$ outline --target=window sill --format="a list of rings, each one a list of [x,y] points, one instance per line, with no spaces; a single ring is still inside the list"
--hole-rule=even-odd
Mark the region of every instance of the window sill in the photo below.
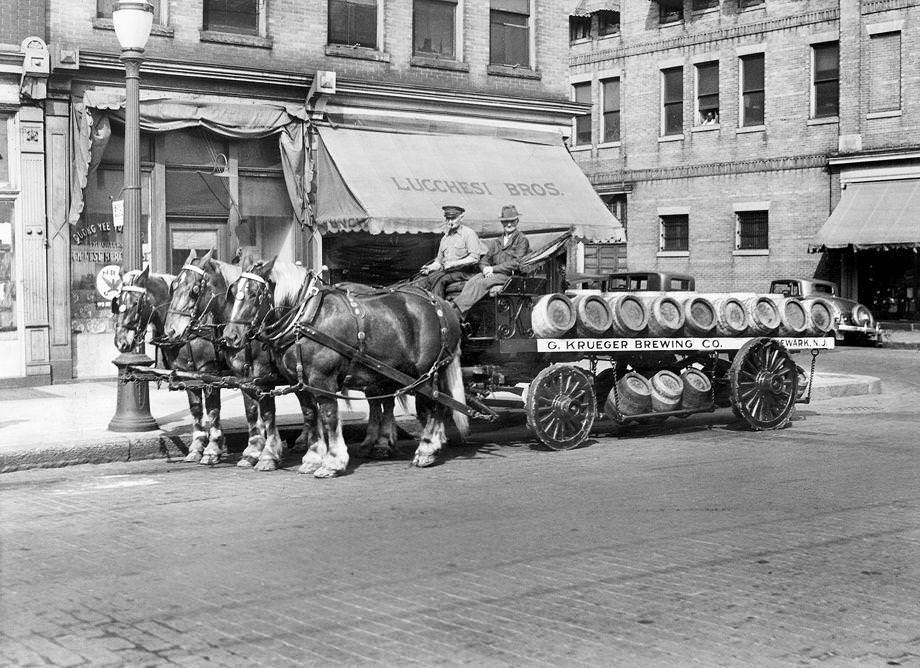
[[[683,133],[679,134],[660,136],[658,138],[658,143],[663,143],[683,141],[684,139],[684,134]]]
[[[807,119],[806,124],[809,126],[815,126],[835,124],[839,124],[839,119],[836,115],[831,117],[825,117],[811,118]]]
[[[656,257],[663,258],[668,258],[689,257],[690,253],[689,250],[683,251],[667,251],[661,250],[657,252]]]
[[[769,256],[769,249],[747,249],[743,250],[737,249],[732,251],[732,256]]]
[[[410,58],[410,65],[414,67],[420,67],[453,71],[460,72],[469,72],[469,64],[451,59],[443,59],[432,57],[415,55]]]
[[[720,130],[720,124],[712,124],[708,125],[695,126],[691,128],[691,132],[702,132],[715,131]]]
[[[267,49],[273,48],[273,39],[269,37],[212,31],[206,30],[199,30],[199,38],[201,42],[208,42]]]
[[[694,18],[698,17],[712,14],[716,14],[720,12],[720,6],[716,6],[714,7],[708,8],[700,10],[692,10],[690,15]]]
[[[580,144],[571,146],[569,150],[572,152],[583,152],[590,151],[593,145],[590,144]]]
[[[171,27],[166,25],[154,24],[151,29],[151,36],[174,37],[174,29]],[[114,31],[114,26],[112,20],[107,18],[93,18],[93,29],[108,30]]]
[[[621,32],[617,32],[611,33],[604,35],[599,35],[597,40],[602,41],[607,40],[616,39],[621,37]]]
[[[330,56],[382,62],[390,62],[390,57],[389,53],[384,52],[367,47],[342,45],[338,44],[327,44],[325,47],[325,55]]]
[[[754,133],[765,132],[765,125],[759,125],[755,126],[748,126],[736,128],[735,132],[737,134]]]
[[[616,141],[606,142],[598,144],[598,149],[611,148],[620,148],[623,143],[619,140]]]
[[[867,120],[886,118],[900,117],[903,114],[901,109],[896,110],[892,110],[875,112],[871,112],[866,115]]]
[[[500,65],[490,64],[487,68],[487,74],[491,76],[497,76],[535,80],[540,80],[542,77],[540,72],[524,67],[517,67],[505,65]]]
[[[765,2],[757,5],[741,8],[739,10],[740,13],[754,12],[761,11],[765,10]]]
[[[669,28],[682,26],[684,22],[683,19],[679,19],[675,20],[661,23],[659,23],[659,28]]]
[[[593,37],[589,36],[590,37],[586,37],[573,40],[570,40],[570,46],[582,44],[589,44],[593,41]]]

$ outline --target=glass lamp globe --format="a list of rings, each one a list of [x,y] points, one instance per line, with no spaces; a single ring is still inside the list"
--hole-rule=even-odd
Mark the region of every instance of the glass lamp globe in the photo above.
[[[145,0],[120,0],[113,12],[113,20],[114,30],[122,50],[140,51],[144,50],[151,31],[153,20],[153,6]]]

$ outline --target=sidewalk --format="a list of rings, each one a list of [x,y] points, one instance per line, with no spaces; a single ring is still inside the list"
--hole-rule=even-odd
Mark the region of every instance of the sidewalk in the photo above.
[[[35,387],[0,389],[0,473],[24,469],[56,467],[78,464],[163,458],[183,459],[189,441],[191,421],[185,392],[150,387],[150,412],[160,425],[160,430],[140,433],[114,433],[106,430],[116,407],[116,380]],[[881,393],[881,382],[875,377],[824,373],[816,373],[812,396],[813,402],[840,396]],[[240,392],[224,390],[222,394],[222,428],[231,440],[245,442],[246,424]],[[367,419],[367,403],[360,398],[347,407],[339,403],[346,440],[352,442],[362,439]],[[293,394],[277,398],[278,428],[299,430],[303,422],[299,405]]]
[[[920,329],[917,324],[913,323],[887,322],[880,322],[883,331],[882,342],[882,346],[888,348],[913,349],[920,349]]]

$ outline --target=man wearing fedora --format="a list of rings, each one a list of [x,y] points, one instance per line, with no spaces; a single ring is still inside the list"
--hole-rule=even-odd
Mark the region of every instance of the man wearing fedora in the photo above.
[[[486,252],[479,263],[480,272],[469,279],[454,303],[462,315],[466,314],[472,306],[480,300],[494,286],[503,285],[513,273],[520,269],[520,262],[530,251],[529,243],[525,235],[518,230],[519,214],[514,205],[502,206],[500,221],[502,228],[502,235],[489,241]]]
[[[447,228],[440,242],[436,258],[423,266],[419,271],[423,278],[416,283],[439,297],[444,298],[448,284],[465,280],[475,272],[481,255],[480,242],[476,232],[469,227],[461,224],[466,210],[461,207],[451,205],[442,207]]]

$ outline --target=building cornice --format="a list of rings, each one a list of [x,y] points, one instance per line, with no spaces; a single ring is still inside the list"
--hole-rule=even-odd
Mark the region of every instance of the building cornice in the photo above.
[[[669,167],[591,173],[588,178],[594,186],[603,186],[611,184],[634,183],[646,181],[654,181],[767,172],[774,172],[803,169],[825,168],[828,164],[828,157],[823,154],[816,154],[778,158],[773,158]]]
[[[872,0],[863,2],[860,9],[862,14],[868,14],[877,13],[899,9],[915,6],[920,6],[920,0]]]
[[[584,65],[652,53],[753,36],[757,36],[770,32],[794,29],[810,25],[832,22],[839,20],[839,9],[834,8],[793,16],[783,17],[761,21],[666,39],[658,39],[570,57],[569,66]]]
[[[828,158],[828,164],[832,167],[871,163],[886,162],[911,161],[920,160],[920,149],[915,148],[913,149],[875,153],[869,153],[835,156]]]

